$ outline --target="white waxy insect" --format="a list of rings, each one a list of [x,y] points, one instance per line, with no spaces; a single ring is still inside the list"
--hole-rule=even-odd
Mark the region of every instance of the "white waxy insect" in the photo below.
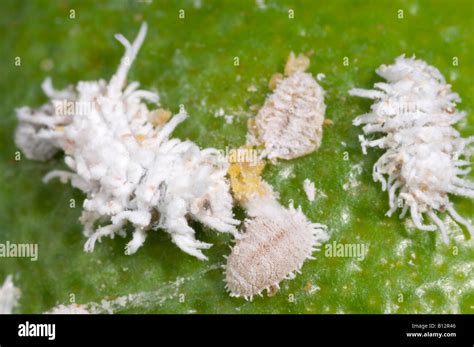
[[[464,118],[466,113],[456,110],[456,103],[461,101],[457,93],[452,92],[439,70],[423,61],[402,56],[398,57],[393,65],[382,65],[375,71],[389,83],[375,83],[375,90],[351,89],[348,94],[375,100],[370,113],[361,115],[354,119],[353,125],[363,125],[364,134],[383,133],[383,137],[368,141],[363,135],[359,137],[365,155],[367,147],[377,147],[386,150],[373,167],[373,180],[381,182],[383,191],[388,190],[390,208],[386,215],[391,216],[398,208],[402,208],[401,219],[409,210],[412,220],[418,229],[428,231],[440,230],[444,243],[449,243],[446,227],[436,212],[448,212],[454,220],[466,227],[474,238],[474,229],[470,223],[459,215],[448,197],[452,194],[474,198],[474,183],[461,177],[470,172],[469,159],[471,152],[468,147],[474,140],[474,136],[462,138],[452,125]],[[435,224],[426,224],[422,221],[424,213]]]
[[[288,77],[281,79],[274,83],[276,87],[274,91],[267,99],[257,115],[252,129],[255,142],[264,146],[263,155],[271,160],[282,159],[293,159],[311,153],[320,146],[322,137],[325,110],[324,91],[311,74],[303,71],[309,66],[309,59],[301,54],[296,58],[292,52],[285,68],[285,73]]]
[[[259,177],[264,165],[237,164],[233,163],[229,170],[234,196],[247,211],[248,217],[244,223],[244,233],[238,237],[231,253],[228,257],[225,269],[226,287],[232,296],[250,299],[255,295],[261,295],[265,289],[270,297],[278,290],[280,281],[294,278],[295,273],[299,272],[306,259],[313,259],[312,254],[328,237],[326,226],[310,222],[300,209],[295,209],[291,203],[288,209],[280,205],[270,185]]]
[[[168,121],[170,113],[148,109],[146,102],[158,106],[159,98],[157,93],[138,89],[139,85],[136,81],[126,86],[127,73],[145,37],[147,28],[144,22],[133,44],[120,35],[115,36],[125,46],[126,51],[118,69],[109,82],[103,80],[83,82],[62,91],[53,90],[49,78],[42,86],[50,102],[36,110],[25,107],[16,110],[19,123],[15,138],[18,147],[31,159],[46,160],[60,150],[64,151],[66,164],[72,171],[51,171],[45,178],[45,182],[57,176],[64,182],[70,180],[71,184],[87,194],[80,219],[84,226],[84,234],[89,238],[84,247],[86,251],[92,251],[96,241],[105,236],[125,235],[124,227],[130,222],[135,228],[132,240],[126,245],[126,254],[133,254],[144,242],[149,229],[163,228],[170,234],[173,242],[184,251],[200,259],[206,259],[201,250],[209,248],[210,244],[196,240],[193,229],[188,225],[188,218],[192,218],[220,232],[237,233],[235,226],[240,223],[233,216],[232,208],[233,204],[229,183],[226,177],[228,164],[218,150],[211,148],[201,150],[194,142],[170,139],[171,132],[188,116],[183,109]],[[58,106],[74,105],[72,114],[58,111]]]
[[[76,304],[72,304],[66,305],[61,304],[43,313],[46,314],[63,314],[61,315],[70,314],[74,315],[79,314],[89,314],[91,313],[85,305]]]
[[[0,314],[11,314],[14,308],[18,305],[18,301],[20,297],[21,293],[19,289],[15,286],[12,280],[12,276],[10,275],[6,277],[6,278],[3,284],[0,288]]]
[[[310,222],[300,209],[295,209],[291,204],[287,210],[272,198],[255,201],[255,207],[260,207],[257,211],[252,208],[247,209],[255,214],[251,217],[245,220],[245,232],[236,242],[231,254],[228,256],[226,268],[226,280],[227,288],[233,296],[251,299],[255,295],[261,295],[262,291],[266,290],[268,295],[272,295],[278,288],[281,281],[287,279],[293,279],[307,259],[313,259],[312,253],[319,250],[321,243],[327,240],[326,226]],[[262,204],[267,204],[263,209]]]

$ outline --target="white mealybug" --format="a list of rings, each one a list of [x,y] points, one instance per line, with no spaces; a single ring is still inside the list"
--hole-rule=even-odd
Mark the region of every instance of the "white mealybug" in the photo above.
[[[363,135],[359,136],[364,155],[367,147],[377,147],[387,150],[373,166],[373,180],[381,182],[383,191],[388,190],[390,208],[387,213],[388,217],[399,208],[402,208],[401,219],[410,210],[412,220],[418,229],[429,231],[440,230],[445,243],[449,243],[447,231],[443,221],[437,216],[436,211],[447,211],[453,219],[467,228],[472,237],[474,233],[472,225],[458,214],[449,199],[448,193],[474,198],[474,183],[460,177],[470,172],[469,159],[471,152],[467,146],[474,141],[474,136],[462,138],[452,125],[465,117],[465,113],[456,110],[456,103],[461,101],[457,93],[452,92],[439,70],[423,61],[403,56],[398,57],[393,65],[382,65],[376,70],[377,74],[386,79],[389,83],[375,83],[375,90],[351,89],[348,94],[375,100],[370,113],[361,115],[354,119],[353,124],[357,126],[364,124],[363,130],[366,135],[374,133],[385,133],[384,137],[368,141]],[[423,214],[427,215],[434,224],[423,224]]]
[[[233,204],[229,183],[226,177],[228,165],[219,151],[213,148],[201,149],[192,142],[169,138],[175,127],[188,117],[183,107],[176,116],[167,121],[171,114],[160,109],[149,110],[145,101],[155,105],[159,104],[158,93],[138,89],[139,85],[136,81],[126,86],[127,73],[146,35],[147,27],[144,22],[133,44],[120,35],[115,36],[127,49],[118,69],[109,82],[103,80],[83,82],[62,91],[53,90],[49,79],[43,83],[43,89],[51,101],[37,110],[24,107],[17,110],[17,116],[20,122],[15,135],[16,144],[29,159],[46,160],[60,150],[64,151],[66,164],[73,172],[55,170],[46,175],[45,182],[57,176],[64,182],[70,180],[71,184],[87,194],[80,219],[84,226],[84,234],[89,238],[84,247],[86,251],[92,251],[96,241],[105,236],[125,235],[124,227],[130,222],[135,228],[133,239],[126,245],[126,254],[133,254],[144,242],[149,229],[163,228],[170,234],[173,242],[184,251],[200,259],[207,259],[201,251],[212,245],[195,240],[194,231],[188,224],[188,216],[220,232],[237,233],[235,226],[240,222],[233,218],[232,208]]]
[[[245,163],[232,163],[229,169],[230,180],[234,197],[245,209],[248,215],[244,223],[244,232],[237,239],[231,253],[228,257],[225,269],[226,287],[232,296],[250,299],[255,295],[261,295],[265,289],[270,297],[277,291],[282,280],[294,278],[296,272],[299,272],[306,259],[313,259],[312,254],[328,237],[325,225],[313,223],[304,215],[300,208],[294,209],[292,202],[287,209],[279,203],[275,194],[270,185],[261,178],[261,173],[265,164],[261,162],[257,164]]]
[[[242,297],[251,300],[254,295],[260,295],[265,289],[270,297],[275,291],[279,289],[279,283],[286,279],[293,279],[307,259],[314,259],[312,253],[319,250],[320,244],[328,239],[325,226],[310,222],[300,209],[295,209],[291,204],[287,210],[274,199],[255,201],[255,206],[262,206],[262,204],[273,204],[273,208],[268,207],[255,211],[253,216],[245,220],[245,234],[237,240],[232,252],[228,257],[226,267],[226,283],[231,296]]]
[[[43,313],[46,314],[74,314],[72,315],[79,314],[91,314],[90,310],[84,305],[77,304],[73,304],[65,305],[61,304]]]
[[[317,149],[321,143],[325,111],[326,107],[324,101],[324,91],[310,73],[303,72],[309,67],[309,58],[300,54],[297,58],[292,51],[285,67],[285,73],[288,77],[284,78],[279,74],[274,76],[270,82],[270,87],[276,89],[267,99],[255,118],[251,128],[249,142],[264,146],[263,155],[272,161],[278,159],[293,159],[310,153]]]
[[[14,308],[18,305],[18,301],[20,297],[21,293],[19,289],[15,286],[12,280],[12,276],[10,275],[6,277],[6,278],[3,284],[0,288],[0,314],[11,314]]]

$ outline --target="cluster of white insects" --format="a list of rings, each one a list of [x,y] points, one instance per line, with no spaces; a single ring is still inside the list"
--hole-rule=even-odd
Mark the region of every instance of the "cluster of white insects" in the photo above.
[[[455,221],[467,227],[470,233],[474,238],[474,228],[458,214],[449,199],[448,193],[474,198],[474,183],[460,177],[470,172],[469,159],[471,152],[467,146],[474,141],[474,136],[463,138],[451,125],[465,118],[466,113],[456,110],[456,103],[461,101],[458,94],[453,92],[438,69],[414,58],[406,58],[402,55],[398,57],[393,65],[382,65],[375,71],[389,83],[375,83],[375,90],[351,89],[349,94],[375,100],[370,112],[354,119],[353,125],[364,125],[363,130],[366,135],[374,133],[384,133],[384,137],[369,141],[363,135],[359,137],[365,155],[367,147],[377,147],[387,150],[373,166],[373,180],[381,182],[383,191],[388,190],[390,208],[386,215],[390,215],[402,207],[401,218],[409,211],[416,227],[421,230],[432,231],[439,229],[445,244],[449,242],[447,230],[442,220],[436,215],[435,211],[448,212]],[[427,215],[434,224],[423,224],[423,214]]]
[[[29,159],[46,160],[63,150],[69,171],[54,170],[45,176],[44,181],[57,177],[63,182],[69,181],[86,194],[81,219],[87,239],[84,250],[93,251],[96,242],[105,236],[125,235],[125,226],[130,223],[135,229],[132,240],[126,245],[126,254],[133,254],[144,243],[147,233],[152,229],[162,228],[170,234],[173,242],[185,252],[200,259],[207,259],[202,251],[212,245],[196,240],[194,230],[188,225],[188,217],[216,230],[233,234],[236,241],[225,267],[226,287],[232,296],[250,299],[266,290],[270,296],[277,290],[282,280],[293,278],[308,258],[329,238],[326,226],[309,221],[300,208],[282,206],[271,186],[260,177],[266,160],[291,159],[314,152],[321,144],[325,110],[324,91],[311,74],[303,71],[309,66],[309,58],[291,54],[285,70],[285,78],[280,75],[273,92],[250,124],[247,149],[257,146],[264,148],[258,164],[229,162],[214,148],[200,149],[194,142],[170,138],[173,131],[188,116],[183,106],[174,117],[159,108],[159,95],[155,92],[139,89],[137,81],[126,85],[127,73],[145,38],[147,26],[143,24],[134,42],[130,43],[121,35],[115,36],[127,49],[118,69],[109,82],[103,80],[83,82],[60,91],[55,90],[48,78],[42,88],[51,101],[37,109],[23,107],[16,110],[19,123],[15,136],[16,144]],[[360,137],[364,152],[366,147],[379,147],[387,150],[374,166],[373,178],[389,191],[390,215],[400,207],[398,200],[404,200],[402,215],[409,209],[415,225],[421,230],[441,230],[444,241],[448,240],[446,228],[434,211],[446,211],[473,234],[473,227],[457,213],[448,198],[448,193],[474,197],[474,184],[458,177],[469,172],[469,153],[467,146],[474,138],[464,139],[450,126],[465,116],[454,107],[460,101],[437,69],[419,60],[407,59],[402,56],[391,66],[383,65],[376,71],[390,83],[376,83],[377,90],[352,89],[349,94],[376,99],[372,112],[355,118],[354,125],[364,124],[364,134],[383,132],[385,137],[370,141]],[[65,102],[90,104],[90,109],[83,113],[58,112],[58,106]],[[239,223],[231,212],[235,200],[247,211],[242,234],[236,229]],[[314,184],[308,181],[306,187],[314,200]],[[429,216],[435,225],[422,223],[422,214]],[[157,107],[150,110],[147,103]]]

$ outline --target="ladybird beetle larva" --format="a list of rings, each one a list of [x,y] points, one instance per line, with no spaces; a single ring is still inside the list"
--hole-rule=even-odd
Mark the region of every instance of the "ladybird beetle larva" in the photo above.
[[[232,208],[233,204],[229,183],[226,177],[228,165],[219,151],[213,148],[200,149],[195,143],[169,137],[174,129],[188,117],[183,106],[178,114],[172,117],[170,112],[159,108],[149,111],[147,103],[159,107],[159,95],[152,91],[140,90],[138,82],[126,83],[127,74],[145,38],[147,26],[144,22],[133,44],[121,35],[116,35],[117,40],[125,46],[125,53],[116,72],[108,82],[104,80],[81,82],[62,91],[54,90],[48,78],[43,85],[43,89],[50,101],[38,109],[23,107],[17,110],[18,126],[15,136],[16,144],[29,159],[47,160],[60,150],[66,154],[65,162],[71,171],[55,170],[46,175],[45,181],[58,177],[63,182],[70,181],[73,186],[82,190],[87,195],[80,220],[84,226],[84,233],[88,238],[84,248],[91,252],[102,237],[125,236],[125,228],[128,223],[134,226],[133,239],[126,245],[125,254],[133,254],[142,246],[149,231],[163,228],[169,233],[173,242],[183,251],[200,259],[207,259],[202,250],[212,246],[196,239],[194,230],[188,223],[189,217],[220,232],[238,233],[235,227],[240,222],[233,218]],[[91,107],[83,112],[57,112],[57,104],[62,105],[64,100],[69,104],[85,103]]]
[[[445,225],[436,212],[446,212],[458,223],[465,226],[473,238],[474,229],[470,223],[458,214],[450,200],[448,194],[453,194],[470,198],[474,198],[474,182],[461,178],[470,172],[469,159],[471,152],[467,146],[474,141],[474,136],[462,138],[452,125],[464,118],[466,114],[457,110],[455,105],[461,101],[458,94],[453,92],[438,69],[421,60],[407,58],[403,55],[398,57],[392,65],[382,65],[376,70],[377,74],[386,79],[388,83],[376,83],[373,90],[351,89],[348,94],[375,100],[369,113],[361,115],[353,120],[354,125],[364,125],[363,130],[364,134],[383,133],[383,137],[368,141],[363,135],[359,136],[364,155],[367,147],[376,147],[386,150],[373,167],[373,180],[381,182],[383,191],[388,190],[390,208],[386,216],[392,215],[398,208],[402,209],[400,219],[409,211],[416,227],[421,230],[430,231],[440,230],[444,243],[449,243],[448,233]],[[432,223],[424,224],[423,215],[428,216]]]

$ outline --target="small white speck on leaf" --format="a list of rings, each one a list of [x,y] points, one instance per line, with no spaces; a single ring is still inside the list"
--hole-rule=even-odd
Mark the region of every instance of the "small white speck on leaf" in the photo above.
[[[315,197],[316,190],[315,187],[314,182],[308,179],[305,179],[303,185],[303,187],[309,201],[312,202],[314,201]]]

